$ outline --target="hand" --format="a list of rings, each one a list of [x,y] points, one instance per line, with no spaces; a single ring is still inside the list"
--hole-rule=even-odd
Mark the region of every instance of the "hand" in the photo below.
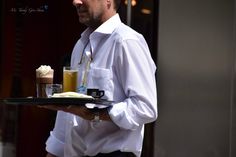
[[[93,120],[95,116],[95,113],[86,107],[82,105],[81,106],[77,105],[62,106],[58,105],[42,105],[44,106],[39,106],[39,107],[52,110],[57,111],[62,111],[74,114],[75,115],[79,116],[84,119],[87,120]],[[111,119],[108,113],[107,109],[104,109],[99,111],[98,110],[100,119],[101,120],[111,121]]]
[[[62,111],[74,114],[81,117],[82,118],[86,120],[93,120],[95,115],[95,114],[86,107],[82,105],[81,106],[79,105],[71,105],[67,106],[53,105],[44,105],[39,107],[44,108],[56,111]]]

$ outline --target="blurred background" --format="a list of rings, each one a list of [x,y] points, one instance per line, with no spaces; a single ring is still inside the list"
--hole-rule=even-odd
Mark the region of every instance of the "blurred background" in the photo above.
[[[127,0],[123,0],[119,11],[122,21],[141,33],[147,41],[151,51],[152,56],[158,67],[157,74],[158,104],[159,116],[156,122],[146,125],[145,137],[142,157],[236,157],[236,54],[235,13],[236,9],[235,0]],[[0,9],[1,31],[0,72],[0,98],[35,96],[35,69],[43,64],[50,65],[55,71],[54,82],[58,83],[62,82],[62,66],[67,62],[73,47],[85,27],[79,23],[75,8],[72,5],[72,1],[38,0],[2,0]],[[0,104],[0,157],[45,157],[45,142],[54,124],[55,112],[50,111],[31,106],[12,106]]]

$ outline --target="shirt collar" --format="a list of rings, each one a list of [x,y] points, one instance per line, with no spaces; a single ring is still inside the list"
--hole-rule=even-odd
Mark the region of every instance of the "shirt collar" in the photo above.
[[[92,52],[93,50],[93,53],[97,53],[95,52],[94,52],[94,48],[97,46],[98,42],[96,39],[100,37],[102,36],[100,35],[108,35],[110,34],[122,23],[120,19],[119,14],[115,14],[115,15],[111,17],[111,18],[106,21],[101,25],[94,31],[94,30],[88,27],[81,35],[81,39],[80,37],[82,43],[82,47],[85,47],[89,41],[90,41]]]
[[[106,34],[111,34],[114,30],[121,22],[119,15],[120,14],[115,14],[115,15],[111,17],[111,18],[106,21],[101,25],[93,32],[97,33]]]

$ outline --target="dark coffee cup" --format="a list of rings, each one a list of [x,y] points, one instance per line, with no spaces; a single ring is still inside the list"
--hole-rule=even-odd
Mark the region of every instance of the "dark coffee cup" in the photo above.
[[[104,96],[105,93],[104,90],[94,89],[87,89],[87,95],[89,95],[95,98],[102,98],[100,97]]]

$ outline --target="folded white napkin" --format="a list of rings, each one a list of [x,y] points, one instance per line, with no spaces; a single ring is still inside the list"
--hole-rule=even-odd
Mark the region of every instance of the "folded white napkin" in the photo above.
[[[65,98],[63,97],[77,98],[89,98],[93,99],[93,97],[89,95],[84,94],[75,92],[64,92],[62,93],[55,93],[51,96],[54,98],[57,98],[61,97]]]

